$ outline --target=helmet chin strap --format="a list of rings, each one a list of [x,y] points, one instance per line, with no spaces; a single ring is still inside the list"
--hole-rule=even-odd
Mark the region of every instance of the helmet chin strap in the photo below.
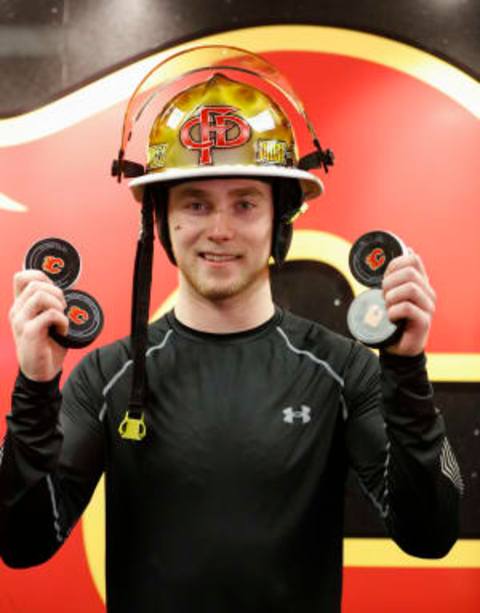
[[[146,434],[146,427],[144,417],[144,411],[147,401],[146,353],[148,341],[148,324],[152,275],[154,236],[154,203],[151,190],[147,187],[144,191],[142,206],[142,216],[141,229],[137,244],[135,262],[132,301],[131,330],[131,346],[133,362],[133,377],[128,407],[123,420],[119,428],[119,432],[122,438],[135,441],[142,440]]]

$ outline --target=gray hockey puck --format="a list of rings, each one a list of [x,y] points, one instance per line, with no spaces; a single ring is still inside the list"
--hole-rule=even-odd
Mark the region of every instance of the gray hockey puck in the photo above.
[[[404,322],[393,323],[389,320],[383,294],[381,289],[370,289],[357,296],[352,302],[347,313],[347,325],[352,335],[357,339],[369,347],[378,348],[385,347],[395,343],[400,337],[403,330]]]

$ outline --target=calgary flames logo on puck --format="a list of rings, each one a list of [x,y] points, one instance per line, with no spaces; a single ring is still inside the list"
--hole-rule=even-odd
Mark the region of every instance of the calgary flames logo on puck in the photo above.
[[[58,257],[49,255],[44,258],[42,265],[42,270],[50,274],[55,275],[61,273],[65,265],[64,259]]]
[[[385,263],[386,259],[384,251],[380,248],[375,248],[365,257],[365,261],[371,270],[377,270]]]
[[[86,310],[74,305],[69,309],[68,313],[68,317],[70,321],[79,326],[85,324],[89,319],[89,315]]]

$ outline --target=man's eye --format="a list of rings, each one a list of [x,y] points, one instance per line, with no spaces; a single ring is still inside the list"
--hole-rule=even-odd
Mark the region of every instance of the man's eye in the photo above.
[[[255,204],[252,202],[248,201],[244,200],[246,201],[240,201],[238,204],[239,208],[242,210],[250,210],[254,208],[255,208]]]
[[[198,201],[194,201],[189,203],[188,202],[187,208],[193,211],[199,212],[205,210],[206,208],[206,204]]]

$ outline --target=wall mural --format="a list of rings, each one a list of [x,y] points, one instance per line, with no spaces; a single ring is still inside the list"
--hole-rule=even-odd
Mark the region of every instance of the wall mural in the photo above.
[[[347,613],[366,611],[373,613],[422,611],[474,613],[480,604],[479,444],[480,338],[480,286],[477,281],[480,260],[479,213],[480,84],[465,73],[428,53],[383,37],[342,29],[311,26],[268,26],[228,32],[202,40],[244,47],[265,54],[289,79],[313,120],[323,145],[334,149],[337,161],[334,168],[324,179],[327,194],[313,202],[297,223],[293,246],[285,270],[273,272],[276,299],[297,311],[343,331],[346,303],[361,290],[348,271],[348,248],[357,237],[370,229],[391,229],[423,256],[440,299],[429,346],[429,371],[457,449],[467,487],[459,542],[447,558],[435,562],[409,558],[383,537],[381,525],[353,486],[349,492],[346,527],[344,609]],[[4,256],[0,265],[0,354],[2,415],[8,412],[10,392],[17,369],[7,316],[11,300],[11,277],[21,267],[26,249],[39,238],[58,235],[74,244],[82,255],[81,287],[98,298],[105,312],[105,329],[95,345],[109,342],[128,333],[132,271],[139,212],[128,191],[109,176],[110,162],[117,152],[126,100],[141,77],[171,50],[141,60],[36,111],[0,122],[0,242]],[[104,610],[103,546],[103,499],[100,485],[84,517],[56,557],[41,567],[15,572],[0,564],[0,612],[100,612]],[[171,305],[177,274],[159,248],[156,254],[152,303],[157,314]],[[86,351],[70,351],[65,375]],[[141,145],[131,159],[143,158]]]

